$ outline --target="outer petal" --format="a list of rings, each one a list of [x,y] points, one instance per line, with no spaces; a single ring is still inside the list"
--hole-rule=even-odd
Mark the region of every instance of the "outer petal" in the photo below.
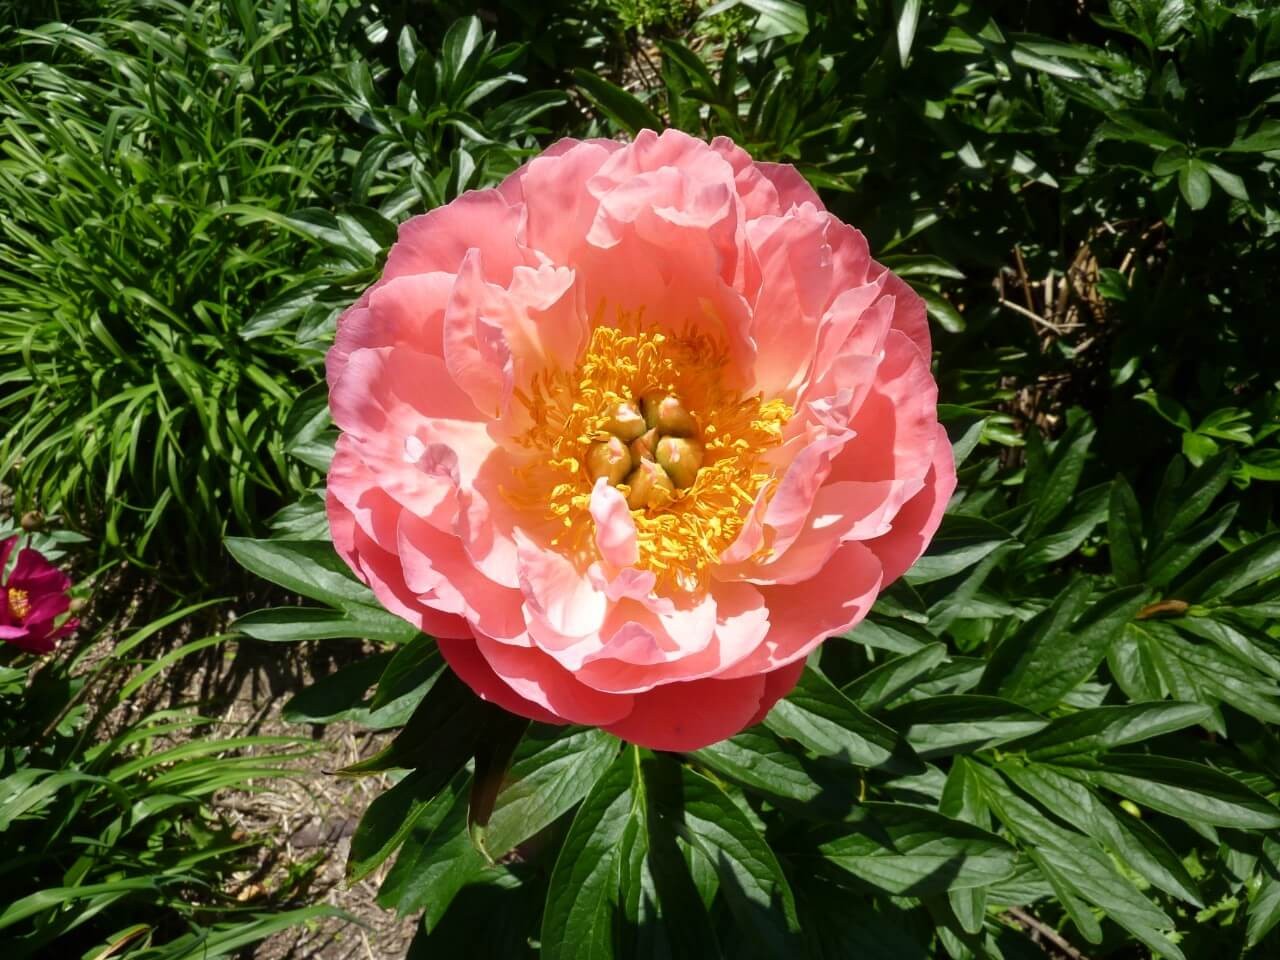
[[[705,679],[664,685],[634,697],[634,707],[625,718],[603,726],[607,731],[625,740],[655,750],[692,751],[732,736],[749,724],[760,708],[766,685],[764,676],[754,675],[729,680]]]
[[[894,518],[890,532],[865,544],[880,558],[883,565],[885,586],[900,577],[922,554],[936,532],[957,482],[952,449],[944,429],[938,425],[932,465],[925,478],[923,489],[904,505]]]
[[[516,694],[514,690],[499,678],[480,653],[473,638],[462,639],[440,638],[437,642],[442,654],[451,667],[465,683],[483,699],[511,712],[538,722],[557,724],[564,724],[569,721]]]
[[[629,713],[633,705],[632,696],[600,693],[584,685],[552,658],[538,649],[503,644],[480,635],[476,641],[478,650],[498,677],[520,697],[571,722],[601,726],[615,722]]]
[[[791,663],[764,675],[765,687],[758,710],[747,726],[750,726],[763,721],[773,706],[793,689],[804,669],[806,660],[799,659]]]
[[[835,552],[821,574],[801,583],[761,588],[769,611],[771,629],[766,639],[751,655],[723,674],[728,678],[767,672],[803,658],[826,637],[847,631],[867,614],[879,591],[882,580],[882,567],[876,555],[860,542],[847,542]]]

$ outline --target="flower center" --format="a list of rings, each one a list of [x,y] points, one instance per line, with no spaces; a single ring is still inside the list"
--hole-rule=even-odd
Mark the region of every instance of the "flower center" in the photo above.
[[[7,600],[10,612],[16,620],[21,621],[30,613],[31,606],[29,600],[28,591],[10,587],[7,591]]]
[[[760,462],[761,455],[781,442],[782,428],[794,412],[784,401],[743,396],[724,387],[727,354],[722,344],[701,333],[675,334],[633,324],[623,327],[597,326],[573,371],[554,370],[536,377],[529,395],[518,394],[535,423],[519,441],[539,454],[522,472],[522,494],[507,494],[526,508],[540,506],[555,525],[552,544],[588,563],[595,555],[589,504],[595,480],[603,477],[626,497],[637,531],[640,567],[654,572],[660,582],[689,592],[698,588],[707,570],[736,538],[757,495],[774,480]]]

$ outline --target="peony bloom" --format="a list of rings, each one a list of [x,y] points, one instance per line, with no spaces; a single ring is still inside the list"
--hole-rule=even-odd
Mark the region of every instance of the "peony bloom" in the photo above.
[[[826,212],[817,195],[791,166],[757,163],[725,138],[708,144],[675,131],[643,132],[632,143],[562,140],[493,189],[474,192],[403,224],[380,279],[343,316],[327,364],[332,414],[341,431],[328,480],[328,514],[337,550],[387,607],[435,637],[452,668],[483,698],[536,721],[588,724],[654,749],[690,750],[718,741],[759,720],[796,682],[807,654],[825,638],[858,624],[883,588],[914,563],[934,533],[956,480],[950,446],[938,422],[928,326],[920,297],[870,257],[864,236]]]
[[[71,602],[68,592],[71,580],[31,547],[20,550],[12,569],[5,575],[9,560],[19,538],[16,534],[0,542],[0,640],[32,653],[48,653],[55,648],[57,640],[73,631],[79,624],[72,618],[59,625],[54,622],[68,610]]]

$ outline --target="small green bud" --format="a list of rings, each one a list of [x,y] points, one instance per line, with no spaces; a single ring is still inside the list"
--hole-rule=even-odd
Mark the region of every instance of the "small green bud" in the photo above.
[[[630,488],[627,500],[630,509],[641,509],[661,507],[670,501],[675,492],[671,479],[664,470],[651,460],[643,459],[627,478],[626,482]]]
[[[594,479],[606,477],[610,485],[617,485],[626,477],[632,466],[631,456],[623,442],[616,437],[611,437],[606,441],[591,443],[586,456],[586,464],[589,475]]]
[[[695,440],[666,436],[659,440],[656,449],[656,461],[668,474],[677,489],[685,489],[693,485],[704,458],[705,451],[702,443]]]
[[[646,425],[664,435],[684,437],[691,437],[697,432],[694,420],[675,395],[655,392],[646,395],[642,398],[641,405]]]
[[[635,440],[643,434],[646,428],[645,422],[639,410],[633,402],[622,402],[613,408],[608,418],[603,425],[603,429],[624,441],[628,443]]]

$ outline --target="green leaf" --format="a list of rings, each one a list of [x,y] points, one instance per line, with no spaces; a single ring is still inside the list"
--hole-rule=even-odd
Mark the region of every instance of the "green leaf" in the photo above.
[[[1022,539],[1027,542],[1042,533],[1048,526],[1069,504],[1077,488],[1096,431],[1089,417],[1081,417],[1073,423],[1055,446],[1051,467],[1043,486],[1034,501]]]
[[[968,753],[1034,733],[1046,725],[1046,721],[1035,713],[1009,701],[995,697],[959,694],[916,699],[887,713],[886,720],[895,728],[900,730],[922,758],[927,759],[961,753]]]
[[[1254,83],[1272,79],[1280,78],[1280,60],[1274,60],[1263,64],[1258,67],[1248,76],[1248,83]]]
[[[1205,705],[1191,703],[1166,702],[1162,703],[1140,703],[1093,708],[1053,720],[1046,728],[1009,746],[1010,751],[1024,750],[1032,759],[1043,760],[1067,756],[1094,754],[1160,736],[1207,720],[1212,712]]]
[[[1240,504],[1232,502],[1226,504],[1219,510],[1174,539],[1166,539],[1162,546],[1149,558],[1146,581],[1155,586],[1164,586],[1170,583],[1199,557],[1205,551],[1217,543],[1234,518]]]
[[[443,784],[471,758],[474,746],[490,715],[499,709],[481,700],[451,671],[445,671],[431,687],[404,727],[391,743],[372,757],[344,768],[341,772],[347,775],[372,773],[395,768],[434,769]]]
[[[1092,913],[1084,905],[1084,901],[1100,907],[1104,913],[1158,953],[1181,960],[1185,955],[1164,933],[1174,929],[1174,923],[1117,871],[1111,859],[1097,842],[1079,833],[1060,826],[1043,811],[1017,796],[999,774],[963,758],[956,761],[966,765],[979,782],[983,796],[993,812],[1021,842],[1024,849],[1052,886],[1057,897],[1086,938],[1100,942],[1101,929]]]
[[[666,791],[656,799],[657,809],[678,835],[707,858],[714,866],[719,877],[721,894],[739,927],[748,932],[764,955],[782,957],[796,954],[798,926],[794,899],[789,883],[775,855],[747,817],[720,787],[686,767],[680,768],[679,791]]]
[[[239,563],[251,572],[300,595],[344,609],[351,606],[380,608],[371,590],[353,577],[345,564],[328,541],[256,540],[229,536],[224,542],[228,550]]]
[[[1078,578],[1047,608],[1025,623],[1008,636],[992,656],[983,675],[979,690],[984,693],[997,694],[1028,706],[1053,704],[1059,696],[1047,697],[1040,685],[1052,675],[1060,673],[1062,655],[1071,653],[1074,644],[1067,630],[1086,607],[1091,586],[1085,578]],[[1140,591],[1129,587],[1125,597],[1131,597]],[[1102,654],[1100,649],[1097,656],[1100,662]],[[1079,671],[1074,669],[1068,672],[1072,675]]]
[[[1007,531],[993,523],[975,518],[959,517],[946,517],[925,555],[918,560],[903,577],[912,586],[925,584],[956,575],[974,566],[1011,539]]]
[[[755,27],[768,36],[804,36],[808,31],[805,6],[790,0],[726,0],[705,9],[701,16],[706,17],[738,5],[745,6],[760,14]]]
[[[407,642],[420,634],[415,626],[384,610],[352,604],[342,611],[309,607],[278,607],[253,611],[236,620],[234,626],[237,631],[255,639],[271,642],[294,642],[323,639],[354,638],[398,644]]]
[[[602,731],[593,729],[576,729],[566,734],[562,729],[535,726],[521,743],[497,798],[487,831],[487,847],[492,857],[499,858],[552,823],[582,800],[617,757],[618,741]]]
[[[429,810],[451,805],[466,779],[465,771],[456,775],[453,784],[441,783],[436,771],[412,771],[391,788],[374,798],[365,811],[352,837],[347,863],[347,882],[357,883],[375,870],[400,847],[421,816]],[[445,799],[437,802],[443,791]]]
[[[946,659],[947,649],[944,643],[932,643],[910,654],[895,658],[867,672],[843,688],[843,693],[862,710],[875,711],[887,705],[916,681]]]
[[[1176,590],[1177,596],[1199,603],[1230,596],[1234,592],[1273,575],[1280,570],[1280,532],[1274,532],[1258,539],[1219,559]]]
[[[1188,160],[1179,172],[1178,179],[1179,189],[1191,210],[1203,209],[1209,202],[1211,195],[1211,180],[1203,162],[1196,160]]]
[[[903,772],[911,772],[921,769],[919,761],[894,730],[862,711],[828,680],[810,667],[806,667],[794,690],[770,711],[764,722],[775,734],[795,740],[819,755],[839,758],[853,764],[866,767],[882,767]]]
[[[1017,556],[1015,565],[1020,569],[1028,569],[1053,563],[1066,557],[1076,551],[1107,513],[1108,506],[1109,484],[1102,484],[1081,492],[1075,499],[1067,523],[1058,529],[1035,538]]]
[[[371,710],[378,711],[409,696],[435,679],[444,668],[443,659],[434,640],[422,634],[418,635],[396,650],[378,681],[378,685],[370,705]]]
[[[1142,574],[1142,520],[1141,511],[1132,488],[1124,476],[1117,476],[1112,483],[1109,503],[1107,531],[1111,564],[1113,575],[1119,585],[1130,585],[1139,581]]]
[[[895,0],[896,36],[900,65],[905,69],[909,61],[912,46],[921,10],[922,0]]]
[[[1171,758],[1133,755],[1113,755],[1101,762],[1100,768],[1088,770],[1088,777],[1093,782],[1141,804],[1172,816],[1217,826],[1268,830],[1280,827],[1280,810],[1240,782],[1226,774],[1205,765]]]
[[[1126,813],[1118,814],[1087,786],[1056,768],[1043,764],[1022,765],[1011,761],[999,763],[999,770],[1022,790],[1050,811],[1071,811],[1070,823],[1113,852],[1116,857],[1162,890],[1199,906],[1203,906],[1199,890],[1183,864],[1158,834],[1140,820]]]
[[[691,759],[751,792],[819,820],[842,820],[857,803],[856,784],[844,774],[844,768],[830,766],[810,760],[790,750],[761,724],[730,739],[708,746],[689,755]]]
[[[1236,140],[1227,148],[1227,152],[1234,152],[1259,153],[1280,150],[1280,120],[1268,119],[1262,122],[1254,132]]]
[[[855,822],[858,831],[821,844],[819,848],[824,857],[866,883],[897,895],[922,896],[957,889],[985,886],[1007,878],[1013,873],[1015,852],[1006,842],[978,827],[926,810],[897,804],[867,803],[860,808],[866,815]]]
[[[633,825],[644,803],[643,788],[639,780],[639,749],[629,746],[600,778],[580,806],[559,853],[550,880],[541,932],[541,956],[546,960],[592,960],[615,957],[615,913],[618,908],[624,835]]]
[[[468,807],[468,829],[473,842],[490,863],[496,858],[487,845],[487,831],[496,801],[514,754],[530,725],[528,719],[501,711],[492,713],[476,744],[470,797]]]
[[[402,916],[424,910],[423,925],[430,931],[440,922],[454,898],[466,885],[484,874],[486,862],[473,844],[467,830],[467,812],[470,777],[467,771],[458,771],[417,816],[399,847],[400,852],[379,891],[377,900],[381,906],[393,908]],[[431,789],[424,785],[419,795],[426,795]]]
[[[1260,881],[1249,899],[1247,932],[1248,946],[1254,948],[1280,921],[1280,842],[1267,837],[1263,843],[1263,851],[1259,861]]]
[[[633,136],[643,129],[660,130],[665,126],[661,120],[652,110],[631,94],[600,76],[577,67],[573,74],[575,82],[587,97],[610,119]]]
[[[391,659],[391,654],[382,654],[363,658],[315,681],[288,701],[283,708],[281,716],[287,723],[328,723],[357,714],[362,718],[367,715],[364,709],[366,693],[376,682]]]
[[[1236,467],[1235,457],[1230,451],[1211,458],[1199,466],[1177,486],[1175,503],[1171,504],[1170,512],[1156,530],[1154,539],[1156,544],[1172,538],[1189,529],[1195,521],[1205,514],[1213,502],[1225,487]]]

